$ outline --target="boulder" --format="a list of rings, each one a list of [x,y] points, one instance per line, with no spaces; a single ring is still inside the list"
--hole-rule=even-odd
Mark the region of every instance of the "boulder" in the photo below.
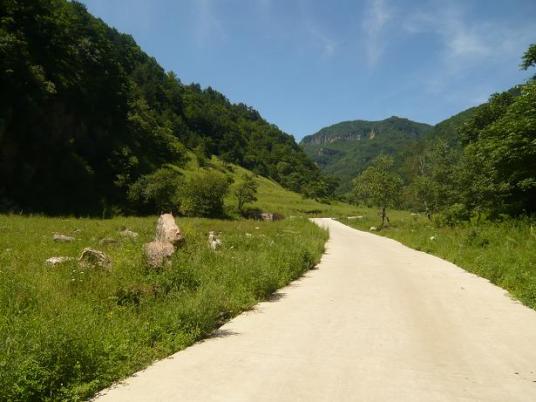
[[[110,258],[104,253],[98,250],[93,249],[89,248],[85,248],[82,252],[79,258],[79,265],[87,267],[97,267],[106,269],[110,269],[112,264]]]
[[[148,265],[153,268],[158,268],[162,267],[167,260],[175,253],[175,247],[169,242],[165,242],[156,240],[149,243],[146,243],[143,247],[144,254],[145,260]]]
[[[57,233],[53,235],[53,240],[57,242],[72,242],[77,239],[73,238],[75,237],[68,236],[61,234],[57,234]]]
[[[54,266],[60,265],[67,262],[72,261],[75,259],[72,257],[60,256],[56,256],[54,257],[48,258],[45,262],[47,265]]]
[[[118,233],[120,234],[119,235],[123,237],[132,238],[130,239],[135,239],[138,237],[138,233],[137,233],[126,228]]]
[[[157,223],[155,240],[162,242],[168,242],[175,246],[177,246],[183,239],[182,233],[179,228],[176,224],[175,220],[172,214],[162,214],[159,218]]]

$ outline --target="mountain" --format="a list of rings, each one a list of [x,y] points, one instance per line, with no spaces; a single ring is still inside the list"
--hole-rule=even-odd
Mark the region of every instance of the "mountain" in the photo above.
[[[382,153],[390,154],[396,156],[413,144],[419,141],[431,132],[433,127],[427,124],[415,122],[404,118],[394,116],[381,121],[370,121],[360,120],[343,122],[324,128],[312,135],[304,137],[300,144],[307,155],[313,159],[323,173],[336,177],[340,180],[339,193],[343,194],[351,191],[351,181],[356,176],[375,158]]]
[[[82,3],[64,0],[0,1],[0,89],[0,209],[57,214],[95,215],[111,209],[124,212],[129,188],[141,178],[169,164],[181,167],[187,163],[189,149],[201,157],[217,156],[225,162],[237,164],[276,181],[288,189],[315,196],[325,191],[325,184],[318,168],[305,154],[292,137],[268,122],[255,109],[243,104],[233,104],[222,94],[211,88],[202,89],[199,85],[185,85],[171,72],[167,72],[138,46],[131,36],[120,33],[89,13]]]

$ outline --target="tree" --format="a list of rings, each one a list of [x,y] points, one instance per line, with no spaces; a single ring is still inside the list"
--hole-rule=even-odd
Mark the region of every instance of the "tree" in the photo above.
[[[129,187],[128,198],[132,205],[135,213],[150,214],[159,214],[165,212],[177,213],[180,203],[180,191],[184,184],[184,180],[181,173],[176,167],[170,165],[157,170],[152,174],[143,176]]]
[[[208,171],[193,175],[184,187],[184,192],[181,198],[181,207],[184,214],[190,216],[213,217],[222,217],[224,214],[224,198],[228,191],[230,182],[227,177],[219,173]]]
[[[256,196],[258,184],[257,184],[252,175],[246,174],[242,177],[242,181],[238,183],[234,191],[234,194],[237,200],[237,206],[239,211],[243,213],[243,208],[246,203],[256,202],[257,198]]]
[[[402,185],[402,181],[400,177],[394,170],[394,161],[392,157],[382,154],[375,159],[353,182],[353,190],[356,199],[371,204],[380,208],[381,224],[380,228],[384,227],[386,220],[389,224],[389,219],[386,213],[386,208],[395,206],[398,202]]]
[[[523,55],[522,60],[521,68],[525,70],[529,69],[528,68],[536,66],[536,44],[532,44]]]

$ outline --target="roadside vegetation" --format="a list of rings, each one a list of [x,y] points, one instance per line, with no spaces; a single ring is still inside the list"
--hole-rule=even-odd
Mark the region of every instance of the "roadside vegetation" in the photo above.
[[[154,236],[155,218],[116,218],[108,220],[7,216],[3,215],[0,221],[0,400],[79,400],[144,367],[152,361],[169,355],[208,335],[228,319],[253,306],[312,267],[319,260],[328,234],[305,219],[289,219],[277,222],[207,220],[196,218],[177,218],[186,240],[173,258],[171,266],[160,271],[150,270],[142,263],[142,245]],[[77,257],[85,246],[101,249],[109,255],[113,264],[110,271],[93,268],[81,268],[75,260],[53,267],[44,264],[46,259],[55,255]],[[223,244],[215,251],[208,246],[207,237],[208,231],[216,231]],[[71,243],[56,243],[51,239],[54,232],[70,234],[78,239]],[[138,239],[120,238],[117,233],[125,227],[139,233]],[[105,245],[98,243],[105,238],[116,238],[118,242]]]

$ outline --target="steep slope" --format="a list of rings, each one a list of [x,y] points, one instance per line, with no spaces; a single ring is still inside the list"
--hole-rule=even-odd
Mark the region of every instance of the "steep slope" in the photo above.
[[[203,89],[196,85],[185,85],[172,73],[165,72],[155,59],[146,54],[130,36],[118,32],[90,14],[82,4],[65,0],[0,1],[0,40],[2,44],[0,64],[0,209],[61,214],[99,215],[106,209],[122,210],[129,187],[142,176],[153,172],[164,164],[183,166],[187,158],[186,147],[206,156],[216,155],[226,162],[238,164],[278,182],[288,189],[309,194],[323,187],[319,169],[306,156],[292,137],[263,119],[258,112],[244,104],[233,104],[222,94],[210,88]]]
[[[377,156],[382,153],[397,155],[402,150],[418,141],[431,131],[433,126],[394,116],[381,121],[365,121],[361,120],[342,122],[322,129],[315,134],[303,138],[301,145],[307,155],[312,158],[324,173],[338,178],[340,182],[339,193],[345,193],[351,190],[351,180],[356,176]]]

